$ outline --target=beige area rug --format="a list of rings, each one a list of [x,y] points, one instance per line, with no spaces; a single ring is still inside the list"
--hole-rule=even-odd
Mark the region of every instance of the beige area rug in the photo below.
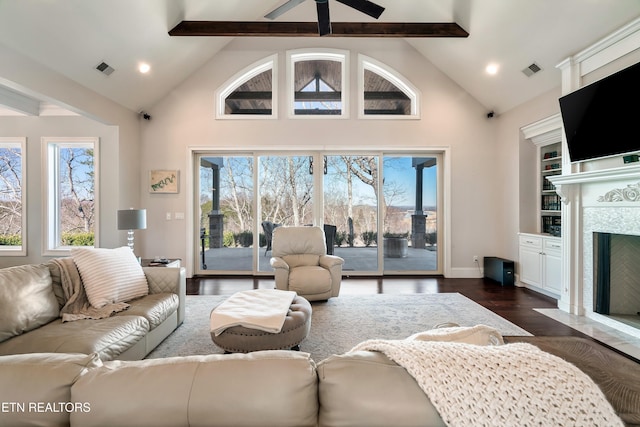
[[[431,329],[436,325],[447,322],[454,322],[462,326],[471,326],[482,324],[495,328],[504,335],[517,336],[531,336],[528,332],[458,293],[442,293],[438,294],[418,294],[396,295],[383,294],[367,295],[346,295],[323,302],[312,302],[312,315],[311,330],[307,338],[300,345],[302,351],[310,353],[313,359],[318,362],[333,354],[340,354],[348,351],[357,344],[368,339],[403,339],[415,333]],[[212,309],[229,296],[187,296],[185,322],[153,351],[146,357],[151,358],[222,353],[224,352],[211,341],[209,331],[209,315]]]

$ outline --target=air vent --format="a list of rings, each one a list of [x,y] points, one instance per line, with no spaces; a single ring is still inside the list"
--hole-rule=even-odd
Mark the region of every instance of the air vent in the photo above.
[[[104,62],[101,62],[100,64],[96,66],[96,69],[104,74],[108,76],[115,71],[114,68],[113,68]]]
[[[540,66],[535,63],[533,63],[521,71],[527,76],[528,77],[529,77],[533,75],[542,70]]]

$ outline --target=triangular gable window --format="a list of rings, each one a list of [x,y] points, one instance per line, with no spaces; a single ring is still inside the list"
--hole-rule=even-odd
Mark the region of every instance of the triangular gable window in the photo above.
[[[341,114],[341,93],[333,88],[318,75],[315,75],[313,79],[305,86],[295,93],[295,101],[294,106],[296,115],[312,114],[335,115]]]

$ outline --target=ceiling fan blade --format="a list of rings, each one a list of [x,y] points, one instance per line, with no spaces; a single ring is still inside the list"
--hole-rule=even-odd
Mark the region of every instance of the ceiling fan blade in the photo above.
[[[306,0],[290,0],[273,10],[264,17],[272,20],[280,16],[296,6],[304,2]]]
[[[378,19],[385,9],[385,8],[378,5],[370,1],[366,0],[336,0],[339,2],[355,9],[374,18]]]
[[[316,0],[317,11],[318,21],[318,28],[320,36],[331,34],[331,26],[329,10],[329,5],[328,0]]]

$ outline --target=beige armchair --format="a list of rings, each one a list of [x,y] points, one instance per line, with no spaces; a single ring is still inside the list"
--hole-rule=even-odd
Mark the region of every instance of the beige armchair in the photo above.
[[[325,300],[339,295],[344,260],[337,256],[327,254],[325,235],[322,228],[305,226],[301,227],[287,227],[283,226],[274,229],[273,233],[271,266],[275,269],[275,281],[277,289],[295,291],[299,295],[310,301]]]

